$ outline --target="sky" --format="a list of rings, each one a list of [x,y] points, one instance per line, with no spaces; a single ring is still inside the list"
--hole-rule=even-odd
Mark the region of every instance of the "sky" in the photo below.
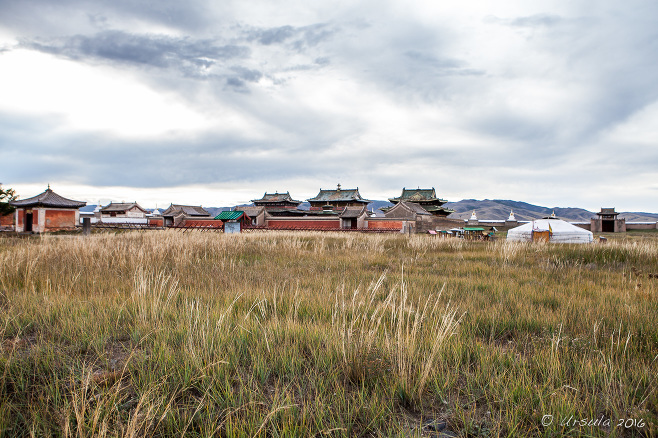
[[[296,200],[315,196],[321,188],[358,188],[365,199],[384,199],[400,195],[402,187],[435,188],[444,199],[512,199],[550,207],[615,208],[619,211],[658,212],[658,6],[654,0],[490,1],[332,1],[170,0],[146,1],[124,0],[0,0],[0,182],[25,198],[36,195],[50,185],[59,195],[88,202],[135,201],[148,208],[178,203],[211,206],[235,205],[259,198],[266,192],[289,191]]]

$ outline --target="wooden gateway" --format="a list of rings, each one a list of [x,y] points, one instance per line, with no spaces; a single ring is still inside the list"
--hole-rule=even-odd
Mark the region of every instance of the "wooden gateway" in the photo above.
[[[624,218],[618,218],[619,213],[616,212],[614,207],[612,208],[601,208],[601,211],[597,213],[597,217],[591,219],[591,231],[595,233],[607,232],[611,233],[626,232],[626,223]]]
[[[79,208],[85,206],[86,202],[72,200],[61,196],[54,192],[48,186],[47,190],[36,196],[27,199],[11,201],[10,204],[16,208],[15,213],[16,232],[32,232],[39,233],[51,231],[68,230],[74,229],[79,222]]]

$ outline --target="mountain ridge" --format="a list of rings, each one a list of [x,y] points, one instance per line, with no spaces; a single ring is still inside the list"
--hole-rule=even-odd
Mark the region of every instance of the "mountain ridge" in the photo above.
[[[536,205],[521,201],[495,199],[491,200],[466,199],[456,202],[450,202],[443,205],[456,211],[447,217],[454,219],[468,219],[474,210],[479,219],[498,220],[506,220],[512,210],[517,220],[530,220],[548,216],[554,213],[559,218],[570,221],[583,222],[589,222],[591,218],[596,217],[596,213],[582,208],[572,207],[547,207]],[[658,214],[643,212],[619,212],[619,218],[623,218],[629,221],[658,221]]]

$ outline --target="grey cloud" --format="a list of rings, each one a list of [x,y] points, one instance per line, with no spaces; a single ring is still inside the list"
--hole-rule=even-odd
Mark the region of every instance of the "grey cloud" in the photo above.
[[[316,46],[332,37],[338,30],[326,23],[320,23],[301,27],[294,27],[289,25],[273,28],[250,28],[244,31],[244,36],[247,41],[256,41],[263,45],[287,45],[297,51],[302,51],[310,47]]]
[[[262,30],[257,30],[252,32],[251,38],[257,39],[261,44],[268,45],[276,43],[281,43],[293,36],[296,32],[292,26],[283,26],[280,27]]]
[[[40,35],[61,35],[71,31],[72,26],[79,28],[91,26],[102,28],[127,18],[139,20],[191,32],[197,32],[217,24],[217,17],[212,14],[206,2],[199,0],[190,0],[183,2],[175,0],[142,1],[124,0],[59,0],[55,2],[48,0],[24,0],[20,1],[0,1],[0,8],[3,12],[0,23],[29,36],[36,29]],[[84,17],[86,22],[79,21]]]
[[[488,45],[469,25],[438,18],[430,25],[411,14],[389,10],[385,4],[347,7],[347,11],[328,17],[315,15],[308,26],[254,27],[265,19],[236,15],[230,4],[221,18],[206,11],[217,6],[200,2],[154,2],[70,0],[35,0],[14,2],[0,0],[2,28],[23,30],[23,46],[83,62],[100,62],[139,69],[140,79],[157,89],[170,88],[194,107],[199,95],[204,97],[199,110],[211,109],[213,99],[248,119],[255,119],[267,142],[252,141],[249,133],[232,137],[225,134],[195,133],[192,139],[141,142],[80,134],[62,138],[50,135],[56,129],[37,130],[44,120],[31,124],[0,117],[0,151],[8,164],[2,179],[29,181],[35,168],[49,179],[76,179],[91,184],[120,184],[150,187],[251,179],[271,182],[291,175],[315,177],[328,174],[359,175],[382,186],[387,178],[403,181],[411,168],[428,173],[439,167],[448,175],[462,175],[470,167],[502,176],[501,169],[512,165],[526,170],[547,172],[568,160],[572,151],[592,150],[584,165],[596,169],[610,162],[617,173],[632,167],[634,172],[655,172],[656,153],[619,154],[615,151],[630,145],[607,145],[597,141],[600,135],[658,98],[655,79],[658,75],[656,6],[634,1],[622,8],[603,0],[596,7],[571,5],[545,9],[548,13],[485,19],[501,46]],[[315,86],[306,72],[324,68],[329,81],[344,80],[384,105],[399,106],[415,116],[472,134],[473,149],[460,142],[448,146],[438,138],[435,152],[423,145],[404,144],[404,156],[383,146],[374,157],[354,147],[348,159],[331,156],[330,149],[350,138],[371,138],[370,121],[378,115],[378,108],[356,115],[348,105],[364,108],[369,104],[355,95],[341,103],[344,115],[302,103],[303,88],[293,88],[296,77],[304,78],[304,86]],[[176,37],[110,30],[124,17],[127,23],[149,23],[190,36]],[[538,92],[533,103],[514,88],[517,81],[524,85],[568,90],[570,94],[541,102],[544,95]],[[479,52],[484,45],[494,52],[484,56]],[[47,9],[49,13],[36,16],[33,11]],[[555,178],[576,178],[565,174],[555,174]],[[472,160],[473,150],[478,150],[478,160]],[[286,86],[271,90],[270,83]],[[254,84],[267,83],[267,91]],[[299,23],[299,14],[288,22]]]
[[[305,27],[301,29],[303,32],[303,37],[298,40],[295,44],[296,48],[301,50],[306,46],[311,47],[316,46],[322,42],[332,37],[339,30],[324,23]]]
[[[447,58],[442,59],[416,50],[411,50],[404,53],[406,58],[414,63],[414,68],[427,68],[432,70],[434,74],[451,75],[462,75],[466,76],[477,75],[483,75],[485,71],[469,68],[467,68],[467,64],[463,61],[457,59]]]
[[[264,128],[268,135],[266,140],[254,140],[241,136],[212,131],[200,133],[192,139],[163,138],[142,140],[116,138],[105,133],[79,133],[57,134],[62,120],[52,120],[45,125],[42,119],[33,119],[0,113],[0,153],[6,166],[3,177],[6,182],[30,182],[37,172],[41,181],[66,181],[99,186],[121,185],[139,187],[168,187],[194,183],[205,184],[242,180],[273,181],[289,177],[293,168],[296,176],[312,177],[325,172],[344,171],[345,163],[327,161],[319,154],[333,146],[343,133],[330,131],[345,126],[339,121],[328,121],[320,115],[316,115],[293,108],[286,111],[273,108],[263,108],[260,113],[274,126]],[[313,148],[308,147],[309,136],[314,136]],[[239,88],[240,80],[236,78],[230,82]],[[243,95],[239,94],[234,102],[237,106]],[[26,172],[24,163],[29,163],[30,172]]]
[[[94,27],[102,29],[106,28],[109,24],[109,22],[108,18],[104,15],[99,13],[100,14],[87,14],[88,17],[90,22]]]
[[[239,77],[235,76],[232,76],[225,79],[226,88],[235,91],[243,93],[247,93],[249,91],[247,85],[245,81]]]
[[[535,15],[510,18],[503,18],[495,16],[489,16],[485,17],[485,23],[491,23],[500,24],[513,27],[525,28],[548,27],[556,26],[565,22],[564,18],[558,15],[548,14],[535,14]]]
[[[22,47],[56,55],[82,62],[102,62],[176,71],[187,77],[198,79],[217,80],[226,84],[226,89],[243,92],[248,91],[248,84],[257,82],[266,74],[276,84],[285,83],[286,77],[274,77],[279,73],[294,70],[306,70],[322,68],[329,63],[329,57],[312,53],[308,55],[308,64],[288,66],[277,62],[267,63],[268,71],[262,71],[251,58],[252,50],[249,45],[253,43],[256,34],[259,39],[267,38],[269,45],[285,39],[282,35],[290,33],[291,41],[288,50],[298,51],[298,45],[315,44],[319,38],[316,34],[316,30],[325,27],[321,25],[304,28],[287,27],[283,30],[278,29],[262,33],[256,32],[246,36],[242,35],[227,39],[200,39],[192,37],[176,37],[148,34],[137,34],[114,30],[102,31],[96,34],[44,39],[24,39],[20,42]]]
[[[68,57],[74,59],[82,59],[88,57],[116,62],[143,64],[164,68],[189,62],[199,65],[209,65],[216,61],[237,58],[249,57],[250,51],[248,47],[235,45],[217,45],[214,41],[206,39],[174,38],[165,36],[132,34],[119,31],[104,31],[93,36],[77,35],[72,37],[53,39],[45,41],[31,40],[23,40],[22,45],[32,49]]]
[[[549,27],[554,26],[559,24],[563,21],[562,17],[555,15],[543,14],[531,15],[533,16],[519,17],[514,19],[508,22],[511,26],[522,27],[531,27],[544,26]]]
[[[263,76],[262,72],[250,69],[240,66],[234,66],[230,68],[231,73],[228,73],[225,79],[226,88],[235,91],[243,93],[249,92],[248,83],[257,83]]]
[[[621,123],[658,98],[658,89],[655,85],[655,78],[658,73],[658,60],[653,55],[658,49],[658,30],[653,19],[658,13],[658,7],[645,5],[642,9],[637,5],[611,11],[609,3],[603,2],[594,10],[576,7],[566,15],[542,14],[504,19],[489,16],[485,21],[519,29],[516,36],[523,40],[522,50],[537,59],[544,61],[545,65],[536,67],[520,60],[519,69],[514,66],[498,76],[490,84],[507,83],[507,88],[513,90],[514,81],[537,82],[539,88],[545,82],[558,89],[563,84],[565,88],[574,91],[574,96],[562,96],[563,108],[550,108],[551,103],[539,101],[528,103],[549,111],[540,111],[541,115],[523,114],[506,107],[504,100],[484,111],[475,109],[464,115],[464,124],[476,131],[500,138],[507,138],[542,146],[553,145],[556,156],[567,156],[570,149],[579,149],[584,144],[595,141],[612,126]],[[487,86],[477,90],[484,97],[490,92]],[[513,58],[503,52],[500,57],[504,60]],[[469,97],[475,102],[477,97]]]
[[[231,68],[241,79],[250,82],[257,82],[261,79],[263,75],[260,71],[254,70],[239,66],[235,66]]]

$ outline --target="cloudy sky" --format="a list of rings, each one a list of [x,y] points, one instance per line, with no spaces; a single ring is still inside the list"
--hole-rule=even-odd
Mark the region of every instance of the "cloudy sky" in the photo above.
[[[26,198],[42,191],[48,183],[61,195],[90,202],[136,200],[146,207],[165,206],[172,202],[219,206],[247,202],[267,192],[289,190],[297,200],[312,197],[322,188],[358,186],[364,198],[381,199],[399,195],[401,187],[433,187],[447,200],[496,198],[520,200],[547,206],[598,208],[612,205],[623,211],[658,211],[658,4],[655,0],[489,1],[378,1],[124,0],[0,0],[0,181]]]

